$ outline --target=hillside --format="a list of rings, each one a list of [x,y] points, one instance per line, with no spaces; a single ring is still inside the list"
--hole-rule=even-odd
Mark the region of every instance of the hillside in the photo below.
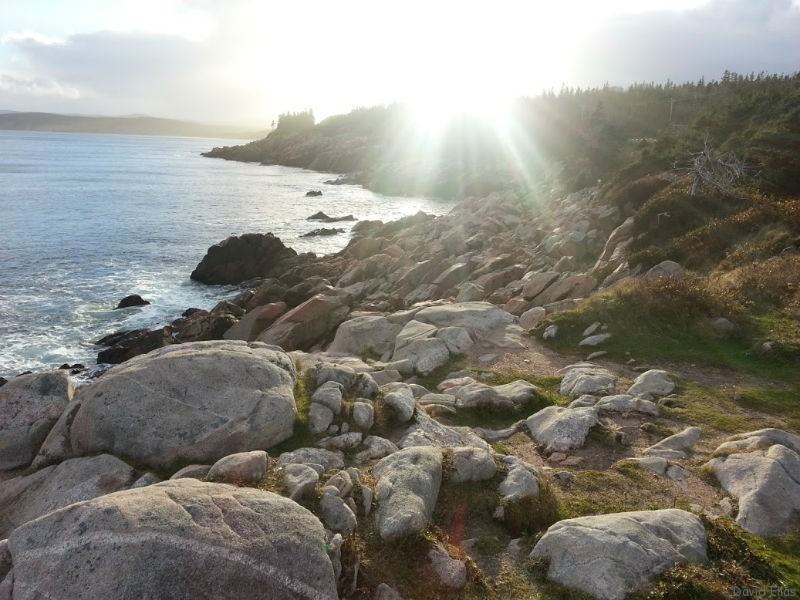
[[[144,116],[118,117],[86,116],[55,114],[51,113],[0,111],[0,130],[40,131],[80,133],[102,133],[215,138],[250,139],[264,134],[252,128],[214,125],[185,121]]]
[[[269,164],[279,164],[349,174],[368,188],[391,194],[423,194],[457,198],[507,188],[528,191],[535,185],[548,189],[554,185],[568,192],[611,178],[627,167],[638,170],[665,169],[688,160],[690,153],[700,151],[706,138],[715,146],[733,151],[760,171],[762,182],[774,191],[799,191],[800,183],[796,177],[800,161],[800,76],[739,75],[727,73],[718,81],[633,86],[629,88],[571,89],[516,101],[501,129],[470,117],[455,118],[434,135],[420,131],[412,112],[400,104],[359,109],[315,123],[307,114],[282,116],[276,129],[265,138],[245,145],[215,148],[205,156]]]

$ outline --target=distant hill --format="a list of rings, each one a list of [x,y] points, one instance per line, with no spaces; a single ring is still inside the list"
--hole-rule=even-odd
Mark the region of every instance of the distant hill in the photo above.
[[[215,138],[256,139],[264,137],[267,131],[243,127],[214,125],[194,122],[143,116],[131,116],[115,117],[64,115],[49,113],[4,111],[0,110],[0,130],[41,131],[87,133],[104,133]]]

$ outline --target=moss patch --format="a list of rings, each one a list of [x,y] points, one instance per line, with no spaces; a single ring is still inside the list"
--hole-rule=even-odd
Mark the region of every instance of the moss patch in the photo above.
[[[294,390],[294,395],[298,413],[294,426],[294,432],[292,436],[280,444],[270,449],[270,454],[274,456],[300,448],[314,446],[316,440],[309,427],[309,418],[310,400],[314,387],[310,370],[298,375]]]
[[[723,518],[712,520],[703,518],[708,538],[708,563],[701,565],[678,565],[665,572],[650,589],[635,595],[635,598],[658,600],[708,600],[734,597],[734,588],[754,591],[767,590],[773,586],[780,588],[796,587],[796,582],[787,579],[775,560],[776,556],[771,556],[756,542],[757,538],[746,535],[732,520]],[[781,558],[787,558],[785,548],[777,552]],[[793,559],[795,569],[799,560],[795,552]],[[767,594],[752,597],[771,597]],[[789,546],[788,550],[797,549]]]

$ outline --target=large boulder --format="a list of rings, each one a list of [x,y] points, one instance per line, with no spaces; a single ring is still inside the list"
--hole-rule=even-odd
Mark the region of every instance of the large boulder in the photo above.
[[[486,339],[492,337],[498,329],[502,329],[514,322],[514,316],[488,302],[460,302],[427,307],[417,312],[414,318],[418,321],[439,327],[461,327],[465,329],[472,335],[473,339]]]
[[[522,292],[523,298],[530,300],[536,297],[542,292],[558,278],[560,274],[550,271],[548,272],[535,273],[528,279],[523,288]]]
[[[411,341],[395,352],[393,356],[393,361],[409,360],[411,367],[415,372],[424,376],[428,375],[436,369],[445,365],[450,359],[450,353],[447,345],[442,339],[436,338],[419,338]]]
[[[563,376],[560,386],[560,393],[571,398],[576,398],[584,394],[599,395],[606,395],[613,394],[616,384],[616,378],[610,371],[588,362],[572,364],[558,371]]]
[[[50,512],[74,503],[90,499],[127,488],[131,485],[134,479],[134,470],[124,462],[114,456],[103,454],[98,456],[69,459],[59,464],[47,467],[29,475],[16,477],[0,483],[0,540],[17,527]]]
[[[438,497],[442,474],[442,454],[440,449],[432,447],[414,447],[398,451],[384,458],[373,467],[373,474],[377,479],[375,494],[378,505],[376,520],[379,534],[383,540],[390,541],[423,531],[428,525]]]
[[[450,474],[450,481],[457,483],[473,482],[484,481],[493,478],[497,471],[497,467],[494,459],[489,450],[483,448],[469,447],[461,447],[452,449],[452,471]]]
[[[422,309],[413,318],[419,322],[431,324],[438,328],[457,327],[463,328],[474,342],[484,342],[501,348],[512,349],[521,349],[525,347],[522,328],[515,324],[515,316],[488,302],[458,302],[432,306]]]
[[[191,279],[209,284],[235,284],[254,278],[280,274],[282,261],[296,256],[296,252],[283,244],[279,238],[270,233],[264,234],[249,233],[238,236],[232,236],[209,248],[206,254],[191,274]]]
[[[667,371],[656,369],[651,369],[639,375],[629,389],[627,393],[634,396],[642,396],[648,398],[665,396],[673,392],[676,386],[674,382]]]
[[[36,460],[38,466],[70,457],[105,452],[129,458],[153,468],[168,468],[180,463],[212,463],[221,457],[241,451],[269,448],[291,437],[297,411],[293,395],[295,372],[290,358],[279,349],[262,344],[239,341],[215,341],[175,345],[138,357],[110,370],[94,383],[81,389],[45,441]]]
[[[596,281],[591,275],[585,274],[576,274],[567,276],[551,284],[542,292],[532,299],[532,306],[544,306],[564,299],[583,298],[587,296],[596,286]]]
[[[418,341],[434,337],[437,331],[436,327],[430,324],[411,319],[404,325],[397,335],[394,344],[394,355],[396,356],[402,349],[411,344]]]
[[[527,418],[526,425],[531,435],[536,442],[544,446],[550,451],[562,452],[582,447],[591,428],[600,423],[596,407],[567,408],[554,406],[548,406]]]
[[[279,346],[285,350],[306,350],[321,341],[336,329],[338,325],[344,321],[350,310],[351,296],[342,290],[331,289],[327,291],[316,295],[283,315],[257,337],[259,341]]]
[[[326,551],[325,532],[317,517],[293,501],[266,491],[181,479],[120,492],[74,504],[16,529],[9,538],[13,577],[13,597],[23,599],[44,598],[113,598],[121,600],[138,600],[144,598],[170,598],[174,600],[287,598],[298,600],[338,598],[333,565]]]
[[[659,457],[667,459],[683,459],[687,458],[687,454],[697,442],[702,434],[702,430],[698,427],[693,426],[686,428],[680,432],[663,439],[643,451],[643,454],[653,457]]]
[[[668,278],[674,278],[679,279],[685,277],[685,269],[680,264],[670,260],[666,260],[654,266],[643,275],[644,279],[653,280]]]
[[[723,454],[706,463],[705,467],[713,473],[726,491],[738,500],[739,510],[736,519],[742,528],[757,535],[776,536],[800,530],[800,436],[777,430],[762,430],[746,434],[740,434],[719,447],[715,453]],[[746,452],[734,452],[738,449]]]
[[[256,307],[249,311],[234,325],[224,332],[223,338],[227,340],[235,340],[254,341],[258,336],[265,329],[286,311],[286,304],[283,302],[276,302]]]
[[[63,370],[45,372],[18,376],[0,388],[0,471],[29,466],[47,435],[72,399],[74,391],[67,372]]]
[[[327,351],[331,353],[351,354],[358,356],[365,356],[371,353],[381,356],[392,349],[397,335],[404,326],[392,322],[384,316],[368,315],[348,320],[339,325],[333,341]]]
[[[532,549],[531,557],[549,561],[547,578],[560,584],[589,594],[601,600],[622,600],[628,593],[635,592],[648,582],[677,563],[700,563],[707,560],[707,544],[705,528],[699,518],[685,511],[677,509],[665,509],[600,515],[564,520],[552,525]]]

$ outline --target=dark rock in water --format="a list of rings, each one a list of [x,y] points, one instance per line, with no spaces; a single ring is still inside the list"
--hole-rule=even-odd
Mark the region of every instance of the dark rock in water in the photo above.
[[[298,255],[294,250],[285,246],[279,238],[270,233],[264,234],[251,233],[231,237],[211,247],[191,275],[191,279],[209,284],[235,284],[256,277],[263,277],[280,274],[282,262]]]
[[[8,381],[6,378],[2,377],[0,377],[0,387],[1,387],[7,383]]]
[[[305,195],[307,197],[315,197],[322,196],[323,192],[319,190],[310,190],[312,191],[308,191]]]
[[[343,233],[346,231],[340,228],[319,228],[306,233],[301,235],[300,237],[328,236]]]
[[[59,370],[69,370],[71,374],[76,374],[81,371],[85,370],[85,365],[79,363],[71,364],[65,363],[59,366]]]
[[[116,309],[120,309],[139,306],[149,305],[151,303],[144,299],[138,294],[133,294],[123,298],[116,307]]]
[[[323,212],[320,211],[306,218],[306,220],[312,220],[325,222],[329,223],[333,222],[352,221],[358,220],[351,214],[339,217],[333,217],[329,216]]]
[[[199,312],[208,313],[205,310],[197,308],[189,308],[184,311],[181,314],[182,317],[189,317]]]
[[[171,328],[165,327],[151,331],[144,329],[115,333],[98,340],[97,345],[104,345],[109,347],[98,353],[97,362],[101,363],[118,364],[134,357],[168,345],[173,343]]]
[[[144,330],[121,330],[117,332],[107,335],[101,338],[94,342],[95,345],[108,347],[114,345],[125,338],[127,336],[132,333],[147,331],[143,329]]]
[[[180,343],[200,341],[219,340],[227,330],[238,322],[238,318],[230,312],[220,311],[213,311],[209,313],[203,311],[186,318],[181,318],[171,323],[175,341]]]

